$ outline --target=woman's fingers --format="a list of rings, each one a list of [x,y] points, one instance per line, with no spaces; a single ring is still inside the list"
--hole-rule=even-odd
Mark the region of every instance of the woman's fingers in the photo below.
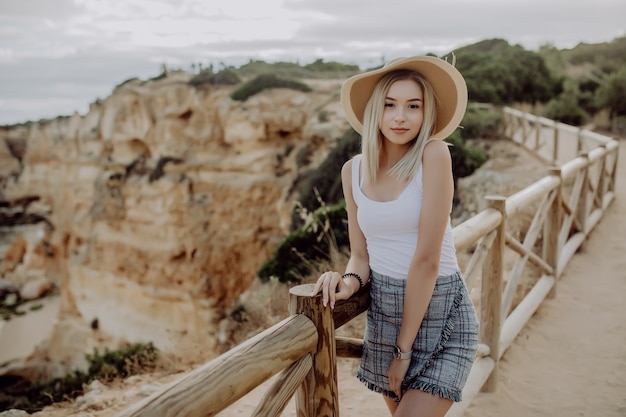
[[[401,388],[402,382],[407,372],[411,362],[410,360],[400,360],[394,359],[391,363],[388,370],[388,377],[391,390],[400,398],[402,398],[402,390]]]
[[[401,398],[401,387],[400,389],[401,384],[401,380],[391,377],[389,377],[389,381],[391,390],[400,398]]]
[[[336,282],[334,279],[334,272],[326,272],[325,284],[322,289],[322,300],[324,308],[328,305],[329,299],[331,302],[331,308],[335,307],[334,306],[334,298],[336,290]]]
[[[337,292],[340,286],[341,282],[341,275],[336,272],[324,272],[318,279],[310,295],[313,296],[317,295],[321,290],[322,294],[322,302],[325,307],[330,303],[331,308],[334,308],[335,303],[337,299]]]
[[[323,285],[324,281],[324,275],[323,275],[319,277],[310,295],[312,297],[318,294],[320,291]]]

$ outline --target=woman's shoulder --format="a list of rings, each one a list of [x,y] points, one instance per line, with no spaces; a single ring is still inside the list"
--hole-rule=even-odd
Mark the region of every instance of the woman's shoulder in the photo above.
[[[449,148],[450,144],[441,139],[429,139],[425,145],[422,160],[427,159],[451,158],[451,156]]]
[[[354,167],[354,164],[357,164],[357,168],[360,161],[360,159],[361,155],[359,154],[347,160],[343,165],[341,171],[341,175],[343,180],[351,180]]]
[[[346,170],[351,170],[355,162],[356,164],[360,163],[361,158],[361,154],[358,154],[349,159],[345,162],[344,163],[342,167],[342,171],[348,169]]]

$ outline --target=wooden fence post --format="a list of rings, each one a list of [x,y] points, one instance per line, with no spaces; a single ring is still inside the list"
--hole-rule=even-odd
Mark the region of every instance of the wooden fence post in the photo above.
[[[544,231],[543,256],[546,261],[553,269],[554,281],[554,285],[548,294],[548,297],[553,298],[556,294],[556,289],[560,273],[559,269],[559,257],[560,251],[559,240],[562,218],[562,177],[561,168],[554,167],[549,169],[550,175],[559,177],[559,185],[554,191],[556,194],[550,208],[544,224]]]
[[[495,391],[497,385],[499,354],[500,350],[499,344],[502,322],[501,312],[503,281],[503,255],[506,238],[506,198],[499,196],[488,196],[486,199],[490,208],[494,209],[501,213],[502,217],[496,232],[496,236],[483,264],[483,276],[481,290],[480,343],[486,344],[490,349],[489,355],[493,360],[495,365],[493,370],[483,386],[482,391],[491,392]]]
[[[553,154],[552,161],[554,164],[558,164],[559,148],[559,142],[560,140],[559,135],[559,131],[558,126],[556,121],[555,120],[553,130],[554,128],[553,145]]]
[[[598,175],[598,180],[595,191],[597,198],[599,202],[600,209],[604,209],[603,204],[604,200],[609,184],[606,180],[606,169],[608,156],[608,152],[599,162],[600,165]],[[606,144],[602,144],[600,147],[606,152],[607,152]]]
[[[289,311],[291,315],[298,314],[304,314],[314,323],[318,331],[318,341],[317,348],[313,355],[313,365],[296,394],[297,417],[339,417],[338,385],[337,378],[335,327],[331,308],[322,306],[322,296],[309,297],[314,285],[306,284],[290,288],[290,302]]]
[[[534,151],[537,153],[540,147],[541,138],[542,126],[539,115],[536,117],[535,126],[536,131],[535,134],[535,138]]]
[[[617,147],[613,152],[615,153],[614,160],[614,166],[610,168],[612,168],[612,172],[610,178],[610,182],[608,188],[607,192],[608,191],[614,192],[615,190],[617,174],[617,170],[619,159],[619,147]]]
[[[589,213],[589,189],[590,185],[589,170],[589,155],[586,151],[579,156],[587,160],[587,162],[583,172],[584,177],[576,210],[576,217],[582,228],[585,238],[580,247],[584,246],[589,231],[588,229],[587,220]]]

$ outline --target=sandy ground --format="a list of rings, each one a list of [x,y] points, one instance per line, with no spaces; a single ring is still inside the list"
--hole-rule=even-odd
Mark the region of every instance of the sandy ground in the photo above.
[[[621,140],[616,197],[600,224],[593,231],[581,250],[569,263],[559,281],[555,298],[546,300],[522,331],[512,346],[504,355],[500,363],[497,390],[492,393],[481,393],[473,399],[465,413],[465,417],[523,417],[534,416],[566,417],[574,416],[611,417],[626,416],[626,270],[626,141]],[[41,417],[79,416],[110,417],[159,387],[183,376],[184,372],[160,376],[150,375],[132,377],[116,386],[103,389],[94,402],[84,400],[62,406],[51,407],[34,415]],[[340,416],[385,416],[389,415],[381,396],[370,392],[355,378],[356,360],[340,359],[338,366],[340,400]],[[221,417],[249,416],[273,380],[270,380],[221,413]],[[282,416],[296,417],[293,399]]]

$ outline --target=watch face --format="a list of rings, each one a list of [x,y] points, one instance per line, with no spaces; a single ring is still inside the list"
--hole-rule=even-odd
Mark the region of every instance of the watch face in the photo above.
[[[406,352],[402,352],[400,348],[398,346],[394,346],[394,358],[399,360],[410,359],[411,357],[411,351]]]

